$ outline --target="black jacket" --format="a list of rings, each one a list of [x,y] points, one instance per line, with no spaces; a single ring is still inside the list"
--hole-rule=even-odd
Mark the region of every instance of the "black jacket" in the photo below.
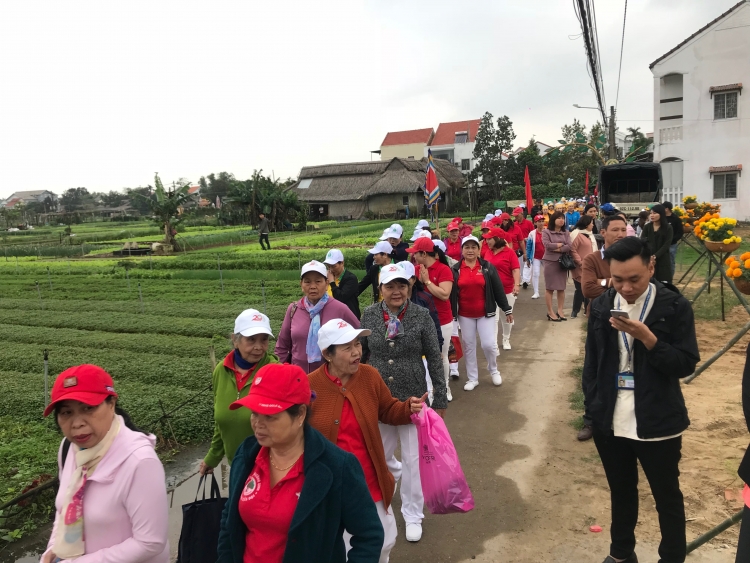
[[[742,404],[745,418],[748,429],[750,432],[750,344],[746,352],[746,363],[744,368],[742,384]],[[750,446],[749,446],[739,467],[738,474],[744,482],[750,484]]]
[[[638,436],[642,439],[660,438],[682,433],[690,424],[679,380],[692,374],[700,357],[696,338],[693,312],[690,304],[672,285],[666,285],[652,279],[656,289],[653,306],[644,322],[659,340],[650,352],[641,341],[635,339],[633,349],[635,408]],[[617,397],[616,376],[619,371],[619,356],[618,339],[622,337],[610,324],[610,310],[614,308],[615,289],[611,288],[593,301],[588,326],[582,382],[588,412],[596,429],[606,434],[611,434],[614,410]]]
[[[378,302],[380,293],[379,286],[379,280],[380,266],[373,264],[367,271],[364,277],[358,283],[357,295],[359,295],[365,291],[369,286],[372,289],[373,303]]]
[[[668,222],[672,227],[672,239],[671,244],[673,245],[677,243],[682,237],[684,232],[683,228],[683,224],[681,220],[678,216],[673,213],[673,214],[667,217]]]
[[[404,261],[408,261],[409,257],[406,249],[410,246],[405,242],[401,242],[394,249],[391,255],[392,261],[396,263]],[[366,272],[370,271],[374,263],[374,259],[372,254],[368,253],[365,259],[365,268]]]
[[[671,260],[669,254],[669,248],[671,245],[673,231],[671,225],[664,225],[657,231],[655,231],[652,223],[648,223],[644,227],[640,238],[648,242],[650,248],[652,253],[656,259],[654,278],[660,281],[667,281],[670,285],[672,282],[672,276]]]
[[[356,275],[347,269],[343,274],[338,286],[334,284],[330,285],[332,295],[335,299],[344,303],[358,319],[361,318],[358,299],[360,292],[358,288],[358,281]]]
[[[507,300],[503,287],[496,269],[492,264],[480,258],[478,260],[482,269],[485,281],[485,317],[494,317],[496,314],[496,308],[498,307],[507,314],[512,313],[512,309]],[[454,281],[450,298],[453,316],[456,320],[458,315],[458,282],[462,260],[452,266]]]

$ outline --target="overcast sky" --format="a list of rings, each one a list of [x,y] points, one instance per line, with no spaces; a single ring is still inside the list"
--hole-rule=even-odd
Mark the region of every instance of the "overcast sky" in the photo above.
[[[437,126],[441,122],[478,118],[486,111],[511,117],[517,135],[516,146],[524,146],[531,136],[550,144],[560,137],[560,127],[576,118],[591,126],[599,113],[571,107],[575,104],[596,106],[587,71],[584,48],[571,0],[410,1],[405,0],[233,1],[154,0],[125,2],[4,0],[0,5],[0,179],[0,198],[17,190],[48,189],[58,193],[81,185],[95,192],[147,185],[157,170],[166,183],[184,176],[196,183],[200,176],[225,170],[244,180],[257,168],[280,177],[296,177],[302,165],[368,160],[387,132]],[[637,125],[645,132],[653,131],[653,79],[647,65],[734,4],[737,0],[629,0],[618,110],[620,128]],[[624,0],[600,0],[596,4],[606,101],[615,104]]]

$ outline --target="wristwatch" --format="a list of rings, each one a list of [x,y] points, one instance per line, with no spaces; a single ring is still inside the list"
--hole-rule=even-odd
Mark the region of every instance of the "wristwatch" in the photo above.
[[[602,279],[601,284],[602,287],[607,287],[607,281],[606,279]]]
[[[432,284],[433,283],[429,280],[428,279],[425,283],[426,286],[428,286]]]

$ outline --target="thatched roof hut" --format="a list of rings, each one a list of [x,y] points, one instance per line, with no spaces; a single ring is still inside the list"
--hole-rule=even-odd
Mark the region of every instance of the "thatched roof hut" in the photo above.
[[[297,193],[299,199],[310,204],[313,216],[323,215],[338,218],[361,218],[368,211],[377,215],[391,216],[403,212],[408,205],[412,214],[419,213],[423,205],[423,187],[426,168],[426,159],[419,160],[394,158],[386,161],[359,162],[305,167],[301,170],[298,181],[289,188]],[[465,177],[451,162],[435,159],[435,163],[439,184],[444,192],[465,186]],[[318,212],[322,206],[324,213]]]

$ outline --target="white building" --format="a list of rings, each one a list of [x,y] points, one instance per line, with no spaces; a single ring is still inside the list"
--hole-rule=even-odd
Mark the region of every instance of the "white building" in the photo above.
[[[455,165],[464,175],[468,175],[475,165],[473,154],[475,143],[475,139],[481,119],[446,123],[440,123],[428,146],[424,147],[424,157],[430,149],[434,158],[447,160]]]
[[[649,65],[654,76],[654,162],[661,162],[664,181],[663,199],[678,203],[684,195],[696,195],[699,200],[720,203],[722,215],[743,220],[750,220],[750,179],[742,177],[742,168],[750,163],[750,97],[746,91],[743,97],[743,84],[750,84],[750,0],[743,0]]]
[[[42,203],[48,199],[55,205],[59,197],[56,194],[47,190],[33,190],[31,191],[19,191],[12,194],[4,200],[0,200],[0,206],[8,207],[11,208],[19,204],[27,205],[34,202]]]

